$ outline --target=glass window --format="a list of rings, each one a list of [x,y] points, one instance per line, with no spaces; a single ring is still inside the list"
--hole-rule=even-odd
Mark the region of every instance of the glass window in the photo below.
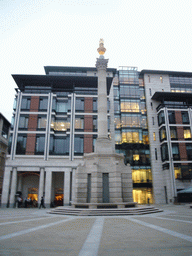
[[[140,143],[143,141],[140,139],[140,135],[139,131],[123,131],[122,134],[122,143]]]
[[[145,144],[149,144],[149,142],[148,131],[143,131],[143,137],[142,135],[143,139],[143,143]]]
[[[31,97],[22,97],[21,106],[21,110],[29,110],[30,108]]]
[[[186,148],[188,160],[192,160],[192,144],[186,144]]]
[[[170,132],[171,138],[172,140],[177,139],[177,131],[176,127],[170,127]]]
[[[93,111],[96,112],[97,112],[97,99],[94,99],[93,102]]]
[[[156,135],[154,131],[153,134],[153,140],[156,141]]]
[[[12,133],[9,137],[8,146],[8,154],[12,153],[11,152],[12,140]]]
[[[170,125],[171,124],[175,124],[175,112],[173,111],[168,111],[168,116]]]
[[[56,118],[52,117],[51,124],[51,130],[64,132],[69,129],[70,129],[70,120],[69,116],[68,118],[64,118],[58,119],[60,118],[54,119]]]
[[[7,139],[8,139],[9,129],[9,124],[5,119],[3,122],[2,133],[1,133],[4,138]]]
[[[50,141],[49,154],[52,155],[69,155],[69,137],[67,136],[68,137],[60,136],[52,136],[50,137]]]
[[[120,144],[121,140],[121,135],[120,131],[115,131],[115,144]]]
[[[36,137],[36,141],[35,154],[42,155],[44,154],[45,142],[45,136],[43,135],[39,136],[41,135],[37,135]]]
[[[157,153],[157,148],[155,148],[155,159],[158,160]]]
[[[158,115],[158,121],[159,127],[160,125],[165,123],[165,118],[164,111],[160,111]]]
[[[161,83],[163,83],[163,77],[161,75],[160,78]]]
[[[190,128],[184,128],[184,139],[191,139],[191,133]]]
[[[182,118],[182,123],[185,124],[189,124],[189,117],[188,112],[184,111],[185,112],[181,112]]]
[[[46,126],[47,120],[46,116],[38,116],[38,129],[46,129]]]
[[[25,154],[26,150],[26,146],[27,136],[25,135],[18,135],[17,139],[16,154],[23,155]]]
[[[121,128],[120,116],[119,118],[119,116],[115,116],[114,118],[114,122],[115,126],[116,129]]]
[[[75,106],[75,110],[78,111],[84,111],[84,99],[78,98],[76,98]]]
[[[97,130],[97,118],[93,118],[93,130]]]
[[[46,97],[41,97],[39,101],[39,111],[47,111],[48,105],[48,98]]]
[[[159,132],[160,132],[160,141],[166,140],[167,138],[166,134],[166,130],[165,127],[162,127]]]
[[[57,99],[55,103],[55,107],[53,104],[53,110],[56,110],[57,113],[68,113],[66,112],[70,111],[71,107],[71,100],[70,98],[68,99]]]
[[[83,155],[84,149],[84,138],[82,137],[78,137],[76,136],[74,140],[74,155]]]
[[[84,118],[77,118],[76,116],[75,121],[75,129],[84,129]]]
[[[179,145],[177,144],[172,144],[172,150],[173,160],[179,160],[180,159],[179,152]]]
[[[114,112],[119,112],[120,110],[120,108],[119,101],[114,101]]]
[[[161,153],[162,161],[164,161],[169,160],[168,151],[168,149],[167,144],[163,144],[162,146],[161,144]]]
[[[28,127],[28,123],[29,117],[27,116],[23,116],[21,115],[19,119],[19,129],[27,129]]]
[[[114,87],[113,89],[114,97],[119,97],[119,91],[118,87]]]
[[[138,112],[140,111],[139,106],[139,102],[125,101],[121,101],[121,112]]]

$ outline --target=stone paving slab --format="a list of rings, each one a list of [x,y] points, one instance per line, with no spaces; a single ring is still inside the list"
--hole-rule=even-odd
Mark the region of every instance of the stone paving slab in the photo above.
[[[158,206],[158,208],[162,208],[165,212],[141,216],[125,216],[111,217],[107,216],[103,217],[74,217],[54,215],[47,214],[47,209],[0,209],[0,255],[3,256],[45,256],[65,255],[74,256],[103,256],[108,255],[113,256],[152,255],[157,256],[161,255],[192,256],[192,209],[187,205],[179,205],[177,206],[171,205]],[[10,223],[16,221],[18,223]]]

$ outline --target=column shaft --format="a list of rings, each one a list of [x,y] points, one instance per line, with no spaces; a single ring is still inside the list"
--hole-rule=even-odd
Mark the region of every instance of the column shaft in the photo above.
[[[15,205],[15,198],[17,186],[17,169],[15,168],[13,168],[12,175],[11,187],[10,202],[10,208],[13,208]]]
[[[45,191],[45,206],[48,208],[50,208],[51,198],[52,180],[52,171],[46,171],[46,176]]]
[[[9,168],[7,167],[5,167],[4,175],[3,184],[2,194],[1,207],[3,208],[7,207],[9,196],[10,179],[10,176],[11,172]]]
[[[70,189],[70,168],[68,171],[67,169],[64,173],[64,205],[69,205]]]
[[[44,186],[44,170],[42,167],[40,170],[39,186],[38,201],[38,205],[40,205],[41,201],[41,197],[43,196]]]

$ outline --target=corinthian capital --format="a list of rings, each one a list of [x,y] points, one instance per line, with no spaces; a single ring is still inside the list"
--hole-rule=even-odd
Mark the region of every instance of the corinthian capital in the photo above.
[[[97,70],[106,70],[107,69],[108,59],[97,58],[96,65]]]

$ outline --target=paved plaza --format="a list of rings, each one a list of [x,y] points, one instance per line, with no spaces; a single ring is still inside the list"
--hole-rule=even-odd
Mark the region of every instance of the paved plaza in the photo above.
[[[116,256],[121,256],[134,255],[141,256],[149,255],[192,256],[192,208],[187,205],[167,205],[155,206],[164,210],[162,213],[158,213],[145,215],[102,217],[77,217],[62,215],[52,215],[47,213],[48,209],[0,209],[0,256],[30,256],[35,255],[44,256],[62,255],[79,256],[101,256],[105,255]]]

